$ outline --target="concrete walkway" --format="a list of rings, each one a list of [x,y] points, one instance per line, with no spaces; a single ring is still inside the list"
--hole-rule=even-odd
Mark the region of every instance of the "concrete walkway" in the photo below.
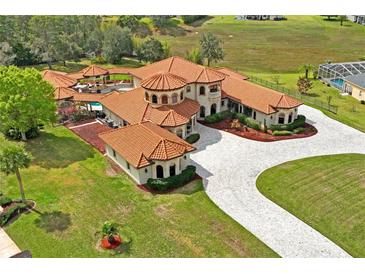
[[[297,218],[262,195],[256,188],[256,178],[260,173],[269,168],[288,161],[313,156],[344,153],[365,153],[365,134],[327,117],[321,112],[307,106],[302,106],[299,111],[307,117],[307,121],[315,126],[319,131],[316,135],[308,138],[264,143],[241,138],[232,134],[198,125],[198,131],[202,136],[196,145],[198,149],[191,157],[197,167],[197,171],[204,179],[204,183],[208,196],[224,211],[280,255],[284,257],[350,257],[347,253],[324,236]]]
[[[0,258],[8,258],[21,252],[21,251],[16,245],[13,241],[6,233],[1,227],[0,230]]]

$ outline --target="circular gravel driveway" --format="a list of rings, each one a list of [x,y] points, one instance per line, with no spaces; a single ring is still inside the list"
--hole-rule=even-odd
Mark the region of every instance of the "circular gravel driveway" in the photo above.
[[[204,178],[204,183],[207,194],[219,207],[281,256],[286,257],[350,257],[347,253],[324,236],[297,218],[262,195],[256,188],[256,178],[260,173],[269,168],[288,161],[314,156],[344,153],[365,153],[365,134],[332,119],[315,109],[305,106],[301,106],[299,112],[307,117],[307,122],[312,124],[318,129],[318,133],[314,136],[306,138],[264,143],[245,139],[225,132],[199,125],[197,129],[201,136],[196,146],[197,150],[191,157],[193,162],[197,167],[197,173]]]

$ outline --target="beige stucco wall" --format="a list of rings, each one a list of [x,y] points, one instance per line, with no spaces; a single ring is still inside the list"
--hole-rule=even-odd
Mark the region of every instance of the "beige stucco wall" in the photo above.
[[[105,147],[107,156],[111,158],[115,162],[138,184],[145,184],[149,178],[157,178],[156,169],[156,165],[161,165],[164,170],[164,178],[170,177],[169,170],[170,166],[175,164],[176,168],[176,175],[181,173],[181,171],[185,169],[190,162],[190,153],[188,153],[183,156],[167,161],[156,161],[151,165],[138,169],[137,169],[130,164],[128,169],[127,161],[121,156],[117,152],[115,159],[113,155],[113,150],[110,146],[106,144]]]
[[[106,117],[107,117],[114,121],[114,125],[122,127],[128,124],[127,121],[122,120],[124,119],[119,118],[119,116],[115,115],[113,112],[108,109],[103,105],[102,104],[103,110],[104,114],[105,112]]]
[[[361,101],[361,100],[365,100],[365,88],[361,88],[350,83],[346,82],[346,85],[350,86],[352,90],[351,94],[352,96],[353,97],[358,100]]]

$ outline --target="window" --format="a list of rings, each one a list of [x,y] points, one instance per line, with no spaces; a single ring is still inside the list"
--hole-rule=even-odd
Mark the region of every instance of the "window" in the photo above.
[[[145,93],[145,100],[148,101],[149,101],[149,95],[146,91]]]
[[[152,95],[152,103],[157,103],[158,100],[156,95]]]
[[[168,99],[167,95],[163,95],[161,98],[162,102],[162,104],[167,104],[168,103]]]
[[[185,161],[187,158],[187,156],[185,154],[184,157]]]
[[[176,168],[175,164],[171,166],[170,166],[169,170],[170,176],[175,176],[176,174]]]
[[[115,159],[116,157],[116,151],[114,149],[112,150],[113,156]]]
[[[203,118],[205,117],[205,108],[206,107],[202,106],[200,108],[200,117]]]
[[[280,112],[278,120],[278,124],[284,124],[285,122],[285,114],[281,113]]]
[[[209,87],[211,93],[219,92],[218,91],[218,85],[213,85]]]
[[[157,178],[164,178],[164,171],[162,166],[161,165],[157,165],[156,168],[156,174]]]
[[[225,105],[225,101],[223,99],[221,102],[221,106],[224,106]]]
[[[215,103],[211,105],[210,115],[212,115],[216,114],[217,107]]]
[[[130,165],[126,160],[127,168],[129,171],[130,169]]]
[[[173,104],[177,103],[178,98],[177,100],[178,97],[177,94],[173,94],[172,97],[172,103],[175,103]]]
[[[288,119],[288,123],[291,123],[292,121],[292,113],[290,113]]]
[[[199,94],[201,95],[205,95],[205,87],[203,86],[201,86],[199,90]]]
[[[188,94],[191,90],[191,87],[189,86],[186,87],[186,91]]]
[[[256,120],[256,111],[254,111],[253,114],[253,119]]]
[[[183,90],[180,94],[180,100],[183,100],[184,99],[184,95]]]
[[[148,169],[146,167],[145,169],[145,173],[148,173]]]

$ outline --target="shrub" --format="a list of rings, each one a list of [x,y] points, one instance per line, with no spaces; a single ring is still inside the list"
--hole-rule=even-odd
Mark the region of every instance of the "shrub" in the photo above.
[[[17,129],[11,128],[5,131],[5,135],[10,139],[15,140],[20,140],[21,138],[21,132]],[[31,139],[35,138],[39,136],[39,129],[37,126],[29,129],[25,134],[27,139]]]
[[[186,138],[185,141],[191,144],[195,143],[196,142],[200,139],[200,135],[197,133],[195,133],[191,135]]]
[[[231,118],[235,116],[236,115],[228,110],[227,110],[225,111],[224,111],[205,117],[205,122],[209,124],[214,123],[220,122],[221,121],[227,118]]]
[[[94,115],[87,111],[79,111],[72,113],[70,117],[71,121],[73,122],[77,122],[89,119],[94,117]]]
[[[360,102],[361,104],[365,104],[365,100],[361,100]]]
[[[295,134],[299,134],[305,132],[305,128],[301,127],[294,129],[293,132]]]
[[[11,205],[12,200],[9,198],[5,196],[1,196],[0,199],[0,205],[1,207],[5,207],[9,205],[10,203]]]
[[[238,113],[234,115],[236,116],[236,117],[240,122],[241,123],[245,125],[247,125],[247,121],[248,117],[246,115],[239,113]]]
[[[183,19],[184,23],[188,25],[196,21],[204,18],[208,16],[205,15],[182,15],[181,18]]]
[[[260,126],[254,119],[250,118],[246,118],[246,122],[247,126],[256,130],[260,130]]]
[[[153,190],[158,191],[165,191],[180,187],[191,181],[194,177],[195,176],[196,168],[195,166],[189,165],[186,169],[181,172],[181,174],[173,176],[167,178],[151,179],[153,178],[148,179],[147,183],[147,187]]]
[[[3,226],[7,224],[10,220],[12,218],[22,212],[26,209],[27,209],[27,205],[26,205],[22,203],[20,204],[18,204],[11,207],[5,212],[0,215],[0,226]]]
[[[303,115],[298,115],[297,119],[295,119],[292,123],[283,125],[271,125],[270,128],[271,130],[276,131],[291,131],[295,129],[300,127],[304,127],[306,119],[307,118]]]
[[[280,130],[277,130],[273,132],[272,135],[275,136],[288,136],[293,134],[293,132],[284,130],[278,131]]]

